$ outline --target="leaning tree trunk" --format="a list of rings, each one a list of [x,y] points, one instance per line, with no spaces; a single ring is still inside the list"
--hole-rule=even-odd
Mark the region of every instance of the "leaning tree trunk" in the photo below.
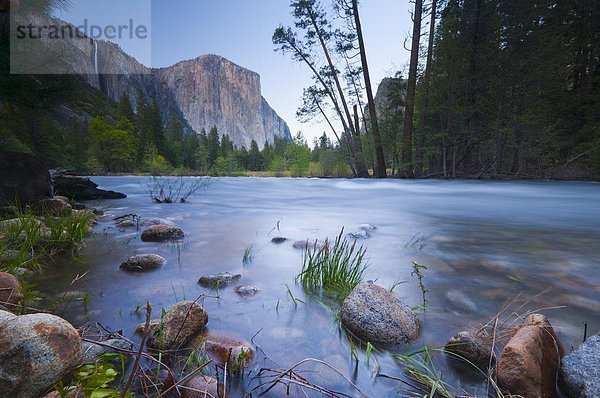
[[[358,0],[353,0],[352,2],[354,18],[355,18],[356,30],[360,51],[361,60],[365,83],[369,109],[371,122],[371,128],[373,136],[373,141],[376,161],[375,173],[374,173],[377,178],[387,178],[387,173],[385,159],[382,146],[378,122],[376,108],[371,83],[361,25],[358,7]],[[356,127],[358,130],[358,125]]]
[[[419,50],[421,30],[421,23],[423,7],[423,0],[415,0],[415,6],[412,40],[411,53],[408,82],[404,120],[403,147],[402,153],[403,171],[403,175],[409,177],[413,176],[413,166],[412,147],[413,139],[415,96],[416,91],[417,71],[419,56]]]

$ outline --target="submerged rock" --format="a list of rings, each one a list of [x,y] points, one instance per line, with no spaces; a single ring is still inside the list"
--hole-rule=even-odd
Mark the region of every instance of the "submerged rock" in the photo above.
[[[186,383],[184,387],[179,389],[182,391],[182,398],[196,398],[219,397],[224,395],[219,393],[223,388],[219,388],[219,384],[216,378],[201,375],[194,377]]]
[[[361,231],[350,232],[348,235],[350,238],[355,239],[367,239],[371,237],[371,235],[365,230],[359,230]]]
[[[467,295],[460,291],[455,289],[450,289],[452,290],[447,291],[446,296],[450,303],[462,310],[465,310],[473,312],[478,312],[477,306]]]
[[[250,297],[255,295],[259,293],[260,289],[255,286],[237,286],[235,290],[240,296],[245,297]]]
[[[166,225],[175,226],[175,224],[169,220],[164,219],[160,218],[151,218],[147,219],[144,219],[140,224],[141,226],[146,227],[157,225]]]
[[[229,272],[222,272],[216,275],[211,275],[203,276],[199,279],[198,283],[203,286],[209,288],[214,288],[223,287],[238,281],[242,275],[240,274],[233,274]]]
[[[151,330],[151,334],[148,343],[149,347],[161,350],[177,350],[183,346],[194,336],[201,332],[208,321],[208,316],[201,305],[190,301],[183,301],[174,305],[166,314],[158,325]]]
[[[340,314],[342,322],[348,330],[368,342],[390,344],[406,344],[415,340],[419,333],[420,321],[410,308],[400,301],[397,297],[387,290],[377,285],[360,283],[342,303]]]
[[[154,270],[160,267],[166,263],[166,260],[162,257],[158,255],[154,254],[143,254],[139,255],[136,255],[129,258],[120,265],[121,269],[128,272],[144,272]]]
[[[18,279],[13,275],[4,272],[0,272],[0,305],[7,306],[16,306],[19,304],[22,297],[22,292],[20,283]]]
[[[125,220],[118,222],[116,225],[117,228],[123,228],[123,229],[127,228],[136,227],[136,223],[132,220]]]
[[[559,386],[564,395],[568,398],[600,398],[600,334],[596,334],[588,339],[575,351],[567,355],[562,359],[559,377]]]
[[[271,241],[272,243],[279,244],[286,242],[288,239],[284,237],[274,237]]]
[[[321,249],[324,245],[324,243],[317,240],[303,240],[305,241],[300,240],[302,241],[297,241],[293,243],[292,247],[295,249],[305,250],[308,249],[314,250],[315,249]]]
[[[497,364],[497,378],[499,387],[504,391],[527,398],[551,398],[555,396],[556,390],[556,380],[562,354],[562,349],[551,325],[546,316],[539,314],[533,314],[528,316],[503,349]]]
[[[227,363],[229,369],[235,372],[240,370],[249,365],[252,361],[254,357],[254,352],[251,343],[234,339],[213,333],[204,333],[196,338],[191,345],[196,348],[207,353],[217,364],[223,366]]]
[[[97,358],[103,355],[111,353],[120,353],[123,351],[133,351],[133,345],[129,342],[123,339],[110,339],[100,342],[103,344],[98,344],[86,341],[82,343],[83,361],[84,364],[94,364]]]
[[[377,229],[377,227],[373,225],[369,224],[363,224],[359,226],[359,229],[365,231],[373,231]]]
[[[143,231],[141,236],[141,240],[147,242],[160,242],[165,241],[182,239],[184,237],[184,233],[181,229],[174,226],[163,224],[155,225],[149,227]]]
[[[445,346],[444,350],[465,359],[475,365],[480,369],[485,371],[490,363],[490,357],[492,365],[496,358],[493,356],[491,344],[486,343],[483,339],[471,332],[463,331],[452,337]]]
[[[5,397],[36,398],[41,396],[61,380],[63,376],[82,363],[82,354],[81,341],[77,330],[66,321],[53,315],[41,314],[24,315],[18,317],[0,310],[0,377],[0,390]]]

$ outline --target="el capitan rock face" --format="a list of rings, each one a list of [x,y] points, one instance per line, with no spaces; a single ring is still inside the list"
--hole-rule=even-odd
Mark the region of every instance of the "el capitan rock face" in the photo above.
[[[192,60],[183,61],[167,68],[149,69],[125,53],[116,44],[98,41],[98,57],[101,70],[111,72],[99,76],[97,80],[89,79],[90,84],[98,88],[114,100],[118,100],[126,94],[135,105],[139,91],[143,93],[149,102],[155,97],[163,113],[163,119],[168,120],[171,112],[175,113],[188,131],[199,133],[204,129],[208,132],[215,125],[220,135],[227,134],[235,145],[249,147],[253,139],[261,148],[266,141],[273,142],[275,137],[291,138],[291,134],[288,126],[269,105],[266,100],[262,97],[260,75],[217,55],[204,55]]]

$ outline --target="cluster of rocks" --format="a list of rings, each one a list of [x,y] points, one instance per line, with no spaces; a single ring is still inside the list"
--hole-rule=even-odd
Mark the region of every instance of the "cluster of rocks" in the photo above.
[[[593,336],[577,350],[563,357],[563,349],[547,317],[541,314],[531,314],[519,326],[501,350],[497,359],[493,347],[491,338],[486,338],[479,333],[464,331],[457,334],[446,344],[445,349],[448,353],[485,371],[489,369],[495,372],[498,387],[503,393],[524,398],[551,398],[557,395],[557,381],[561,391],[567,398],[583,398],[600,397],[600,335]]]

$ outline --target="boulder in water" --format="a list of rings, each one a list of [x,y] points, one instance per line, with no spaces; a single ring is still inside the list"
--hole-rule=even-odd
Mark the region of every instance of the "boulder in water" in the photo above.
[[[154,225],[147,228],[143,231],[141,236],[141,240],[147,242],[159,242],[182,239],[184,237],[184,233],[181,229],[174,226],[163,224]]]
[[[203,276],[199,279],[198,283],[203,286],[209,288],[214,288],[223,287],[233,283],[237,281],[241,278],[242,274],[233,274],[229,272],[222,272],[216,275],[211,275]]]
[[[136,255],[129,258],[120,265],[121,269],[128,272],[144,272],[153,270],[158,268],[165,264],[166,260],[162,257],[158,255],[154,254],[143,254],[139,255]]]
[[[410,309],[388,290],[374,284],[361,283],[353,290],[343,302],[341,306],[340,316],[343,324],[348,330],[368,342],[388,344],[406,344],[415,340],[419,333],[420,323],[418,318]]]

